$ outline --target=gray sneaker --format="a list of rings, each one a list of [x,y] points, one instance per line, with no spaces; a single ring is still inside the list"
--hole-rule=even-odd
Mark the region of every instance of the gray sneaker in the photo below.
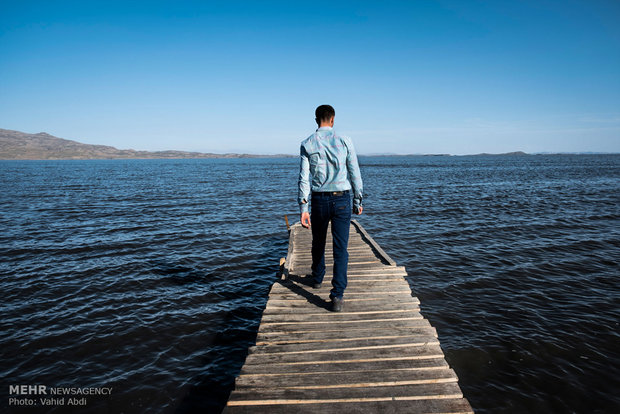
[[[342,310],[343,306],[344,299],[342,298],[340,298],[332,297],[332,306],[331,310],[334,312],[339,312]]]

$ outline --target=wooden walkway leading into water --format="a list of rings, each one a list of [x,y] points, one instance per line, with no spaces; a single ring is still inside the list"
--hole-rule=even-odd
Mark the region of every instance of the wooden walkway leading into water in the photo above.
[[[255,346],[251,347],[224,413],[466,413],[473,412],[467,400],[463,398],[456,375],[445,360],[435,330],[419,312],[419,300],[412,295],[404,267],[397,266],[354,219],[350,229],[348,283],[343,311],[337,314],[329,311],[329,296],[332,264],[330,235],[326,247],[327,273],[321,289],[316,290],[302,282],[304,276],[311,273],[311,231],[298,224],[292,226],[284,272],[287,278],[274,283],[260,325]]]

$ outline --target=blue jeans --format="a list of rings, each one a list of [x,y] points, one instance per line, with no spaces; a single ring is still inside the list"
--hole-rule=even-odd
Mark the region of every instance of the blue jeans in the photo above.
[[[330,193],[312,193],[311,204],[312,256],[312,275],[316,283],[322,283],[325,273],[325,248],[327,231],[330,220],[333,240],[333,258],[334,262],[331,297],[342,298],[347,285],[348,251],[347,251],[352,210],[351,200],[349,191],[345,191],[342,195],[334,195]]]

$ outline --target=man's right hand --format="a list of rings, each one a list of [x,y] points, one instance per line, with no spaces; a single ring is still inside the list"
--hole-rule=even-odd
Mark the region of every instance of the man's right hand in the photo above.
[[[305,212],[301,213],[301,223],[303,227],[308,228],[311,226],[310,215],[308,212]]]

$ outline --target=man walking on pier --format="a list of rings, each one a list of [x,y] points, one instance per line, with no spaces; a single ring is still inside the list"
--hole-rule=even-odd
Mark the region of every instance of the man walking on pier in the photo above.
[[[343,306],[343,296],[347,285],[348,249],[349,230],[352,211],[356,214],[362,214],[362,196],[363,186],[356,153],[352,141],[347,137],[341,136],[333,130],[335,111],[331,105],[322,105],[316,108],[315,117],[319,129],[301,143],[300,156],[300,167],[298,200],[301,212],[301,223],[304,227],[312,229],[312,283],[314,288],[320,288],[325,274],[325,248],[327,231],[330,221],[333,240],[333,272],[331,293],[332,311],[337,312],[341,311]],[[310,199],[312,207],[310,216],[308,205]],[[353,206],[351,202],[351,189],[353,193]]]

